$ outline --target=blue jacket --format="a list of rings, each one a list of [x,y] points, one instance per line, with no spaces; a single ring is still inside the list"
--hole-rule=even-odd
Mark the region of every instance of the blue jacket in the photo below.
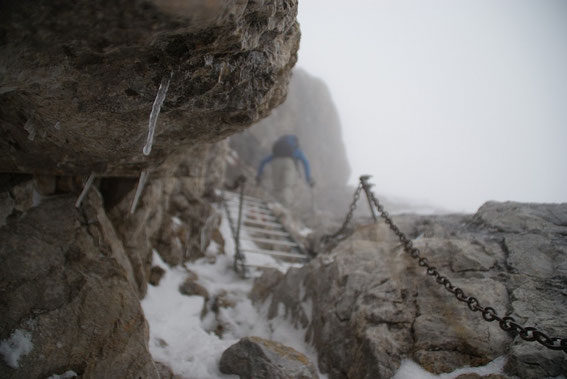
[[[259,179],[262,176],[265,165],[273,160],[274,158],[287,157],[300,160],[303,165],[306,179],[307,183],[311,183],[310,166],[308,161],[304,154],[300,149],[298,140],[296,136],[292,135],[284,135],[277,140],[274,145],[273,153],[265,157],[261,162],[258,169],[257,176]],[[280,152],[276,149],[276,145],[282,146],[283,145],[287,145],[288,149],[284,153]]]

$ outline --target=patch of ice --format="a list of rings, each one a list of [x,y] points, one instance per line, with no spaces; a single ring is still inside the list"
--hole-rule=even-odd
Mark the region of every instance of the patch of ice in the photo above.
[[[149,174],[149,170],[143,170],[140,174],[140,176],[136,190],[136,192],[131,206],[130,213],[130,214],[134,214],[140,197],[146,182]]]
[[[28,140],[33,141],[35,138],[36,134],[36,130],[33,124],[33,122],[31,118],[29,119],[28,119],[24,126],[24,128],[28,133]]]
[[[91,187],[95,177],[95,173],[93,172],[92,172],[86,182],[81,193],[78,198],[75,204],[76,207],[79,208],[84,198],[88,192]]]
[[[68,379],[76,377],[78,377],[78,374],[75,372],[71,370],[59,375],[57,374],[52,375],[47,378],[48,379]]]
[[[27,355],[32,351],[33,347],[31,339],[31,335],[29,332],[17,329],[12,333],[8,339],[0,341],[0,353],[3,357],[7,365],[15,369],[19,368],[19,361],[21,357]]]

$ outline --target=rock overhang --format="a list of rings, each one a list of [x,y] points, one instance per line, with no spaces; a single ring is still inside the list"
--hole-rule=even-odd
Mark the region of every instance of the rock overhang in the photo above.
[[[91,2],[75,2],[68,0],[38,3],[24,0],[4,2],[2,6],[0,41],[0,171],[65,175],[95,173],[108,176],[136,176],[144,168],[160,166],[170,155],[181,154],[189,148],[217,141],[241,130],[264,117],[285,99],[291,69],[296,61],[300,35],[297,20],[297,0],[261,1],[205,1],[179,2],[174,0]],[[142,154],[148,132],[148,121],[159,86],[165,80],[169,80],[169,86],[158,119],[155,139],[149,156]]]

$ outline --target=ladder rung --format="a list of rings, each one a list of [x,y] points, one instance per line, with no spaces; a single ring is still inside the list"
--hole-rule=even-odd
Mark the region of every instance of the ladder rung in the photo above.
[[[258,198],[253,197],[245,195],[244,195],[243,199],[246,201],[252,202],[264,205],[265,203],[264,201]],[[240,197],[240,195],[238,194],[233,194],[235,195],[228,196],[228,199],[226,200],[233,200],[238,201]]]
[[[259,216],[263,216],[270,217],[276,219],[276,217],[271,213],[265,212],[261,210],[259,210],[248,208],[243,208],[243,212],[249,214],[256,214]],[[229,207],[229,211],[236,213],[239,211],[238,207]]]
[[[255,205],[249,206],[251,205],[245,205],[241,208],[244,209],[249,209],[254,211],[255,212],[262,212],[270,214],[274,214],[273,213],[270,209],[263,207],[265,208],[255,206]],[[227,204],[230,209],[238,209],[238,204],[236,203],[231,203]]]
[[[302,267],[304,263],[295,263],[285,262],[285,266],[270,265],[264,264],[266,265],[256,264],[245,264],[244,266],[248,268],[269,269],[277,269],[275,270],[281,271],[282,269],[286,269],[290,267]]]
[[[273,216],[264,215],[249,213],[247,212],[243,214],[248,218],[252,218],[255,220],[257,219],[267,221],[278,221],[278,219]]]
[[[246,200],[258,202],[264,203],[265,202],[261,199],[256,197],[245,195],[244,194],[244,199]]]
[[[304,255],[300,254],[285,252],[268,250],[260,249],[240,249],[247,254],[259,254],[275,256],[286,257],[293,258],[308,259],[308,257]]]
[[[272,230],[248,226],[245,226],[244,229],[250,232],[256,233],[260,233],[270,235],[274,235],[281,236],[290,237],[289,233],[285,232]]]
[[[258,208],[245,206],[243,208],[244,211],[248,211],[253,212],[260,214],[268,215],[273,217],[273,213],[270,211],[271,210]],[[237,212],[238,212],[238,208],[239,209],[237,205],[229,205],[228,208]]]
[[[260,210],[267,211],[271,211],[267,206],[259,204],[250,204],[244,203],[243,206],[243,208],[259,209]],[[226,204],[230,207],[238,208],[240,206],[239,205],[238,201],[227,201]]]
[[[250,264],[246,264],[244,265],[245,267],[258,268],[272,269],[276,269],[278,270],[282,268],[275,265],[268,265]]]
[[[246,218],[245,217],[242,221],[243,223],[247,223],[251,224],[267,226],[279,227],[279,228],[283,229],[283,227],[281,224],[273,222],[257,220]]]
[[[257,242],[274,245],[287,246],[292,247],[296,247],[300,246],[297,243],[289,241],[280,240],[264,238],[257,238],[251,237],[253,238],[241,238],[241,240],[245,240],[250,241]]]

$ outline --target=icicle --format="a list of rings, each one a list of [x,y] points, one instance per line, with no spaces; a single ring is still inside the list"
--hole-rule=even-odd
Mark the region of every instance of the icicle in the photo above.
[[[159,87],[158,92],[154,101],[149,119],[149,129],[146,144],[143,149],[143,154],[147,156],[151,152],[156,125],[158,116],[160,112],[161,107],[164,101],[170,82],[173,73],[172,72],[169,78],[164,77],[161,82]]]
[[[141,194],[145,185],[149,172],[149,170],[143,170],[140,175],[139,181],[137,187],[134,199],[131,206],[130,214],[134,214]]]
[[[81,193],[78,198],[75,205],[78,209],[79,208],[84,198],[88,192],[94,180],[95,176],[94,172],[92,172],[86,182]]]
[[[24,126],[24,128],[28,133],[28,140],[33,141],[35,137],[36,133],[35,127],[33,126],[33,122],[31,118],[29,119],[28,119]]]

